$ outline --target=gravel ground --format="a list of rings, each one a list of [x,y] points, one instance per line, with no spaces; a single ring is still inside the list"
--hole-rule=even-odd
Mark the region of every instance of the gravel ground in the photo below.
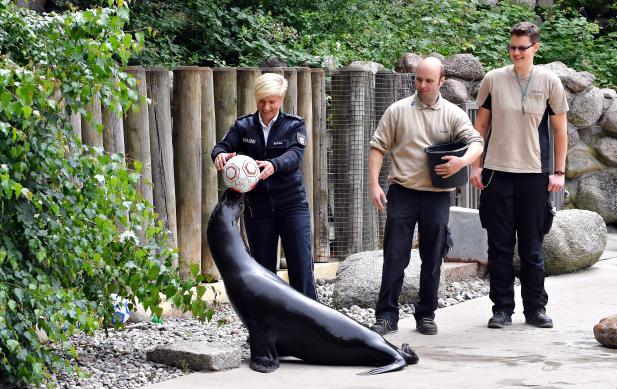
[[[110,330],[108,339],[103,331],[99,331],[92,336],[80,335],[73,336],[72,341],[78,352],[80,358],[75,363],[86,376],[82,378],[61,374],[55,377],[52,383],[59,388],[112,388],[116,389],[137,388],[150,384],[168,380],[190,373],[180,369],[147,361],[145,355],[147,350],[156,346],[180,340],[195,340],[223,343],[241,348],[243,359],[249,357],[249,349],[246,341],[248,333],[232,309],[228,304],[219,304],[212,322],[202,323],[189,317],[166,320],[163,324],[141,323],[129,327],[125,330],[117,331]],[[477,278],[466,282],[454,282],[446,287],[445,297],[439,299],[439,308],[448,306],[489,294],[488,280]],[[366,325],[372,325],[375,320],[373,308],[365,309],[355,306],[341,309],[343,313]],[[321,302],[331,306],[333,282],[325,280],[317,280],[318,297]],[[402,305],[400,315],[402,319],[413,315],[413,305]]]

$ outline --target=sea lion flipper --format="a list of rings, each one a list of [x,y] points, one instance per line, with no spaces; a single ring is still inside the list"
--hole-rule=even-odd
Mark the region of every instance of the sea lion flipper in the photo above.
[[[399,352],[403,357],[408,365],[412,365],[418,363],[419,359],[419,358],[413,349],[407,343],[403,343],[400,349],[398,349]]]
[[[358,375],[373,375],[391,372],[403,369],[407,365],[404,358],[399,355],[399,357],[395,359],[395,361],[385,366],[383,366],[373,369],[356,374]]]
[[[257,325],[249,326],[249,340],[251,353],[250,360],[250,368],[256,371],[264,373],[271,373],[279,367],[279,361],[275,344]]]

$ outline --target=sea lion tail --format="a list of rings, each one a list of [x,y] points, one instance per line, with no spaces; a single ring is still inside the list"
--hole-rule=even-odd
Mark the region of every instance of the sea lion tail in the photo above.
[[[407,343],[403,343],[400,349],[398,350],[401,355],[405,360],[408,365],[412,365],[418,363],[419,359],[419,358],[412,348]]]
[[[394,359],[396,360],[390,364],[366,371],[356,374],[359,375],[373,375],[386,373],[395,371],[403,369],[407,364],[403,356],[398,354],[398,358]]]

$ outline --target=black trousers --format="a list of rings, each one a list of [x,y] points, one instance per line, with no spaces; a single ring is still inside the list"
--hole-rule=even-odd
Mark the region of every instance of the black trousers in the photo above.
[[[402,288],[404,277],[404,270],[409,265],[414,230],[417,222],[420,237],[419,248],[421,264],[419,300],[415,305],[415,319],[426,317],[435,318],[434,312],[438,305],[437,293],[439,285],[442,259],[451,245],[448,227],[449,216],[450,196],[449,192],[439,192],[419,191],[408,189],[396,184],[391,184],[387,194],[387,215],[384,240],[384,260],[380,292],[376,308],[376,317],[386,319],[393,322],[398,322],[399,314],[398,301]]]
[[[289,280],[291,286],[301,293],[312,299],[317,299],[316,289],[314,281],[310,219],[310,213],[307,201],[303,202],[282,210],[274,211],[266,215],[254,215],[249,207],[245,208],[244,218],[248,241],[252,256],[263,266],[272,272],[276,272],[278,238],[280,236],[287,263]]]
[[[512,314],[515,308],[514,295],[514,281],[515,273],[513,265],[514,246],[518,236],[518,253],[521,260],[520,274],[521,290],[524,312],[529,313],[543,309],[549,299],[544,287],[544,260],[541,249],[544,235],[550,228],[552,221],[552,207],[549,200],[548,183],[548,173],[510,173],[483,169],[482,177],[486,188],[482,191],[480,199],[480,220],[488,235],[488,267],[490,278],[490,297],[493,303],[493,312],[503,311]]]

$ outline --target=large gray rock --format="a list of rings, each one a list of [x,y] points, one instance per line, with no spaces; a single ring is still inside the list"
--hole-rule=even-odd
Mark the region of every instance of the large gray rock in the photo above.
[[[521,5],[525,5],[531,8],[534,8],[536,5],[536,0],[514,0],[513,2]]]
[[[611,106],[605,111],[601,124],[602,128],[610,133],[617,134],[617,100],[614,100]]]
[[[479,217],[479,211],[475,209],[458,207],[450,207],[449,227],[454,245],[447,255],[447,260],[464,261],[475,261],[487,265],[487,255],[488,243],[486,230],[482,228]]]
[[[333,303],[335,307],[340,308],[348,307],[355,305],[366,308],[374,308],[378,298],[381,282],[383,262],[383,250],[378,250],[352,254],[341,263],[337,272],[337,279],[333,291]],[[411,252],[411,261],[405,271],[404,282],[399,300],[399,304],[409,304],[418,301],[419,279],[421,262],[418,251],[414,248]],[[443,268],[442,271],[440,289],[443,290],[444,281]]]
[[[417,66],[422,59],[422,57],[416,54],[412,53],[405,53],[399,60],[395,66],[396,72],[401,73],[416,73]]]
[[[607,165],[612,166],[617,166],[617,138],[609,137],[602,137],[597,141],[595,148],[598,153],[602,159]]]
[[[591,147],[595,147],[596,144],[601,137],[605,136],[605,132],[600,125],[594,125],[593,126],[585,127],[578,128],[577,130],[580,140]]]
[[[542,247],[542,251],[545,261],[545,271],[547,275],[554,275],[568,273],[583,269],[591,266],[599,260],[606,246],[607,238],[606,226],[601,216],[594,212],[583,210],[574,209],[557,211],[551,230],[545,237]],[[517,253],[515,259],[515,269],[520,270],[520,260]]]
[[[568,122],[567,125],[568,146],[568,148],[571,148],[577,145],[580,139],[579,134],[576,127],[572,125],[572,124]]]
[[[611,168],[601,171],[587,174],[580,179],[576,202],[577,208],[590,210],[599,213],[607,224],[617,222],[617,168]]]
[[[537,4],[539,7],[546,8],[550,8],[554,6],[555,5],[554,0],[537,0]]]
[[[586,145],[580,142],[577,146],[568,150],[566,162],[566,178],[575,178],[587,173],[600,170],[604,168],[604,165],[594,158],[592,150]]]
[[[597,87],[593,87],[585,91],[577,94],[572,101],[568,114],[568,118],[575,126],[590,126],[596,123],[600,118],[602,116],[604,99],[603,93]]]
[[[446,59],[444,63],[444,69],[446,77],[453,77],[465,80],[481,80],[485,74],[483,67],[478,58],[470,54],[456,54]]]
[[[557,212],[551,230],[545,237],[542,248],[545,259],[546,274],[551,275],[566,273],[589,267],[599,260],[606,246],[607,238],[606,226],[601,216],[592,211],[572,209],[574,210],[562,210]]]
[[[460,104],[472,100],[468,93],[467,86],[462,80],[454,78],[447,78],[440,90],[442,97],[454,104]]]
[[[372,72],[374,74],[381,70],[384,70],[385,68],[382,64],[374,62],[368,61],[352,61],[348,66],[348,68],[361,69]]]
[[[195,371],[206,370],[216,371],[234,368],[240,366],[242,353],[239,347],[233,347],[220,343],[211,343],[200,341],[180,341],[157,347],[146,352],[146,358],[151,361],[181,368],[188,368]]]
[[[546,69],[551,71],[557,75],[568,90],[574,93],[578,93],[584,91],[592,86],[595,76],[588,72],[578,72],[568,67],[561,62],[557,61],[544,65],[537,65],[543,67]]]

